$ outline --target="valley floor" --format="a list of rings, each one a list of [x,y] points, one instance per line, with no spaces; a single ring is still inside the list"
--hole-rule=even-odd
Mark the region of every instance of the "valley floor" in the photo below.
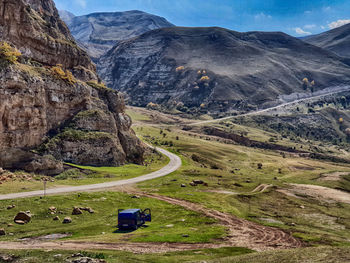
[[[350,258],[350,202],[349,185],[350,165],[346,163],[337,163],[305,157],[297,153],[247,147],[223,138],[204,134],[200,125],[189,130],[185,126],[191,121],[181,118],[133,107],[128,111],[135,121],[134,129],[143,140],[155,146],[164,148],[182,158],[182,168],[176,165],[169,171],[148,181],[138,180],[129,181],[137,184],[126,186],[119,182],[107,183],[105,190],[91,189],[92,185],[79,188],[79,193],[69,193],[41,198],[31,196],[29,192],[23,195],[31,198],[19,199],[14,194],[10,200],[0,201],[0,228],[5,228],[8,234],[0,239],[0,256],[13,254],[18,257],[15,262],[64,262],[78,251],[89,251],[82,254],[97,259],[104,259],[108,262],[186,262],[210,261],[217,262],[348,262]],[[133,232],[121,232],[116,230],[117,208],[152,208],[154,220],[145,227]],[[58,216],[63,217],[69,215],[73,206],[92,207],[96,212],[91,215],[72,216],[72,224],[67,225],[51,220],[55,216],[47,212],[50,205],[58,208]],[[244,128],[249,137],[262,142],[279,135],[257,129],[236,125],[237,132]],[[23,226],[9,224],[15,212],[30,210],[34,216],[32,222]],[[298,148],[301,144],[288,140],[282,140],[279,144]],[[66,234],[63,238],[56,239],[52,234]],[[219,123],[214,127],[222,129],[226,125]],[[9,210],[5,207],[14,203],[15,208]],[[6,182],[0,188],[6,187]]]

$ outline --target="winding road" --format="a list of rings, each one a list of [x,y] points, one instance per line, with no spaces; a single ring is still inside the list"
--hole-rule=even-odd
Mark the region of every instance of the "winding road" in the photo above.
[[[170,160],[168,164],[161,169],[152,173],[137,177],[129,179],[116,181],[97,184],[84,185],[80,186],[61,187],[52,189],[47,189],[46,192],[47,195],[60,194],[75,192],[89,191],[94,190],[103,189],[126,185],[133,184],[157,178],[165,176],[170,174],[180,168],[182,164],[181,160],[178,156],[163,149],[157,147],[157,151],[167,156]],[[43,190],[38,190],[40,191],[36,191],[8,194],[4,195],[0,195],[0,200],[5,200],[21,198],[25,198],[43,195]]]
[[[310,96],[288,102],[283,103],[279,105],[272,107],[251,112],[243,114],[225,117],[211,120],[202,121],[186,124],[189,126],[208,124],[226,120],[234,118],[247,116],[254,115],[271,111],[279,109],[284,107],[289,106],[310,100],[321,98],[327,96],[336,94],[344,92],[350,90],[350,86],[346,86],[342,87],[337,87],[339,88],[332,91],[328,91],[329,89],[323,93]]]

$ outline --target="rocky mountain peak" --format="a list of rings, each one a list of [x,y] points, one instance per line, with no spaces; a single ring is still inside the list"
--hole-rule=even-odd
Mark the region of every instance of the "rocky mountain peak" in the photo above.
[[[74,39],[66,25],[59,17],[58,12],[52,0],[0,0],[0,39],[13,43],[21,52],[23,56],[28,57],[44,65],[51,65],[61,64],[64,68],[73,69],[79,66],[91,71],[95,72],[95,66],[91,61],[87,53],[77,46]]]

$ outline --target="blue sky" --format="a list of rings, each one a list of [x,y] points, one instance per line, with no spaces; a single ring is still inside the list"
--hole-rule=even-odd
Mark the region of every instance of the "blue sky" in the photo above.
[[[94,12],[108,12],[132,10],[139,10],[162,16],[174,24],[180,26],[219,26],[242,32],[258,30],[261,31],[282,31],[294,36],[305,36],[322,32],[346,23],[350,23],[350,0],[236,0],[55,0],[58,9],[70,11],[76,15],[82,15]]]

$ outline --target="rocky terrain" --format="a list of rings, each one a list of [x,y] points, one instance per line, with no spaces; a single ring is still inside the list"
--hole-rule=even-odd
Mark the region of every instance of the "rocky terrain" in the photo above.
[[[151,30],[167,27],[173,27],[174,25],[169,22],[164,18],[139,11],[116,12],[104,13],[95,13],[83,16],[74,17],[74,15],[66,11],[60,11],[61,16],[71,30],[72,34],[78,42],[88,53],[95,61],[120,41],[132,38],[140,35]]]
[[[131,129],[131,119],[125,114],[123,97],[119,93],[107,88],[98,81],[94,66],[86,52],[78,47],[66,26],[59,17],[53,1],[41,0],[0,0],[0,79],[0,167],[11,170],[21,169],[31,172],[51,174],[56,174],[63,170],[62,165],[59,161],[71,162],[79,164],[115,166],[130,162],[142,163],[144,148]]]
[[[100,74],[111,88],[127,93],[131,105],[155,107],[159,104],[185,112],[217,113],[224,112],[245,111],[268,106],[275,102],[280,94],[289,94],[297,92],[312,92],[328,87],[349,83],[350,77],[350,68],[347,61],[331,52],[306,43],[283,33],[273,32],[256,32],[240,33],[221,28],[183,28],[175,27],[150,31],[138,37],[121,42],[100,59],[98,66]]]
[[[344,57],[350,58],[350,23],[345,25],[326,32],[308,37],[304,38],[304,42],[305,41],[316,46],[318,46],[324,48]]]

